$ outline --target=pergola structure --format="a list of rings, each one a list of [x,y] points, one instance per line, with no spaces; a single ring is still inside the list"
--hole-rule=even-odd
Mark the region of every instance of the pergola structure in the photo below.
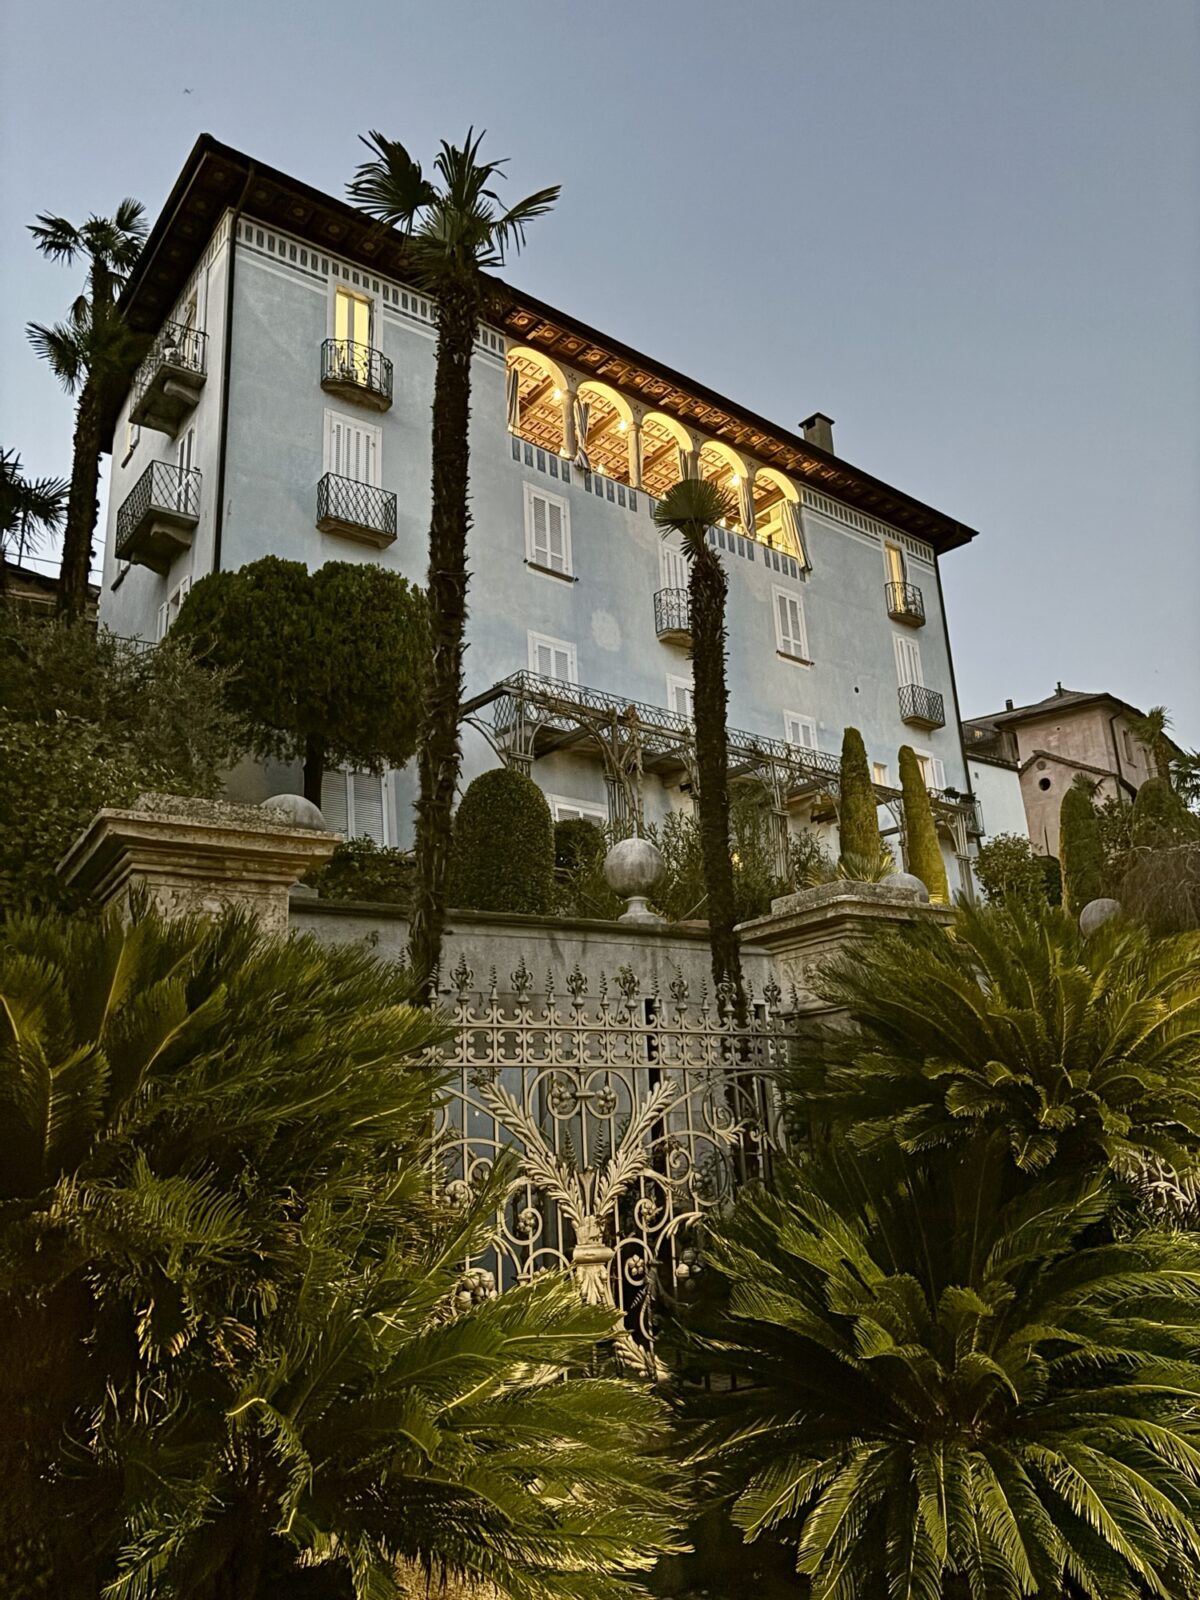
[[[694,728],[692,720],[667,708],[520,670],[464,704],[463,718],[485,735],[503,763],[529,774],[536,759],[562,750],[600,758],[606,780],[610,821],[644,824],[642,777],[648,773],[697,787]],[[728,730],[729,776],[733,782],[755,780],[763,785],[771,804],[778,866],[782,875],[788,863],[788,808],[804,799],[822,798],[838,808],[840,761],[832,755],[733,728]],[[935,819],[952,838],[956,855],[966,860],[970,835],[980,833],[972,799],[936,790],[930,792]],[[876,784],[877,803],[888,808],[903,839],[904,819],[900,790]]]

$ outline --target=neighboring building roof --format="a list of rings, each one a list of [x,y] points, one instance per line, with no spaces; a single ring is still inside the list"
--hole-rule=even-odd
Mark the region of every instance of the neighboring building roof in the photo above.
[[[976,531],[808,442],[801,435],[765,419],[494,277],[488,319],[510,336],[620,390],[651,409],[668,412],[686,425],[740,447],[755,458],[929,543],[940,554],[976,538]],[[131,274],[120,304],[133,328],[154,332],[174,305],[223,211],[231,206],[327,250],[404,281],[411,277],[403,237],[348,205],[202,134],[197,140]]]
[[[1015,772],[1019,771],[1019,763],[1014,759],[977,749],[965,749],[965,753],[968,760]]]
[[[1140,720],[1145,714],[1131,704],[1108,692],[1081,691],[1068,689],[1059,684],[1054,693],[1037,702],[1018,707],[1008,706],[1005,710],[981,718],[967,719],[963,724],[964,736],[974,737],[977,729],[984,738],[1021,724],[1066,711],[1071,711],[1094,705],[1108,705],[1128,717]],[[1183,752],[1168,738],[1172,750],[1177,756]]]
[[[45,573],[18,563],[5,560],[3,564],[3,588],[7,595],[16,603],[38,610],[51,610],[55,607],[59,583],[58,573]],[[99,586],[89,583],[86,613],[89,619],[95,620],[99,596]]]
[[[1101,778],[1111,778],[1121,783],[1132,791],[1133,787],[1123,776],[1110,769],[1083,762],[1054,751],[1036,748],[1025,761],[1021,763],[1018,770],[1022,775],[1038,760],[1057,763],[1080,771],[1094,774]]]

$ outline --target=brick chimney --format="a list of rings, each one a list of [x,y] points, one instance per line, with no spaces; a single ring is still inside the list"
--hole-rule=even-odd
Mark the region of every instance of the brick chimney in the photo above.
[[[833,420],[822,413],[816,412],[799,424],[805,441],[829,454],[834,454],[833,437]]]

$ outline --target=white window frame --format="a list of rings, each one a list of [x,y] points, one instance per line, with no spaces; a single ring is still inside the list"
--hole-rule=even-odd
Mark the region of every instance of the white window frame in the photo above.
[[[893,640],[897,678],[899,687],[914,685],[924,687],[923,672],[919,646],[916,640],[911,638],[909,634],[896,631]],[[906,675],[905,661],[910,651],[916,666],[916,677]]]
[[[674,714],[685,716],[690,723],[695,721],[694,676],[666,675],[668,709]],[[681,711],[676,703],[676,692],[682,690],[686,695],[690,711]]]
[[[369,347],[381,349],[380,330],[381,307],[379,298],[372,291],[339,276],[330,279],[327,309],[327,338],[336,338],[336,316],[337,294],[339,290],[355,298],[366,301],[369,307]]]
[[[875,784],[885,787],[891,787],[890,776],[890,769],[888,763],[876,761],[872,763],[872,780]]]
[[[801,595],[794,590],[775,585],[772,590],[772,603],[777,653],[787,659],[806,666],[811,664],[803,602]],[[780,599],[795,606],[799,625],[799,650],[790,647],[789,641],[785,640],[780,611]]]
[[[799,712],[784,710],[783,714],[784,732],[784,742],[796,748],[816,752],[818,748],[817,735],[817,724],[815,718]],[[811,743],[806,743],[802,740],[796,740],[791,737],[793,728],[798,726],[805,728],[811,733]]]
[[[360,416],[325,406],[323,417],[323,473],[334,473],[332,440],[334,420],[373,436],[372,461],[373,477],[367,480],[350,480],[366,483],[368,487],[382,488],[382,448],[383,430],[379,425],[363,421]]]
[[[585,801],[566,796],[547,794],[545,798],[550,806],[554,822],[581,818],[596,822],[601,826],[607,826],[609,821],[607,808],[601,803]]]
[[[882,539],[881,548],[885,572],[885,580],[889,583],[893,582],[908,583],[907,553],[902,544],[893,539]],[[899,558],[899,567],[901,575],[898,579],[894,576],[889,558],[889,550],[897,551]]]
[[[573,642],[529,631],[527,637],[529,670],[536,675],[542,677],[550,677],[552,681],[563,681],[577,686],[578,681],[577,648]],[[537,649],[544,646],[553,651],[564,651],[568,656],[570,676],[566,679],[554,679],[552,674],[543,674],[537,664]]]
[[[167,636],[192,585],[192,576],[189,574],[181,579],[174,589],[170,591],[168,597],[160,606],[158,612],[158,629],[157,636],[159,643]]]
[[[660,588],[689,590],[689,575],[687,559],[683,551],[682,542],[677,535],[660,540]],[[682,582],[677,581],[681,576]]]
[[[570,579],[574,576],[570,521],[570,505],[565,498],[548,492],[537,485],[524,482],[524,510],[526,553],[526,562],[538,575]],[[534,502],[536,498],[559,508],[562,520],[562,532],[564,565],[561,569],[551,565],[548,545],[546,560],[541,560],[536,552],[534,525]]]
[[[920,750],[913,747],[913,753],[918,761],[927,790],[944,790],[946,786],[944,762],[927,750]]]
[[[355,810],[355,780],[361,777],[380,784],[382,823],[381,829],[382,837],[378,842],[381,849],[394,847],[392,814],[393,808],[393,771],[386,767],[381,775],[345,766],[328,769],[325,775],[327,780],[335,775],[342,781],[344,787],[346,823],[345,839],[370,836],[357,830]]]

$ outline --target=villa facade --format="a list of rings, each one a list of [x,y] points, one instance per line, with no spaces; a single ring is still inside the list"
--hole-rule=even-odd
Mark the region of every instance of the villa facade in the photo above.
[[[954,888],[966,885],[979,825],[964,756],[938,560],[974,537],[971,530],[841,460],[833,451],[832,424],[818,412],[796,431],[782,428],[498,281],[475,347],[471,433],[471,530],[464,780],[502,761],[531,772],[558,817],[657,819],[689,803],[694,774],[686,569],[680,551],[656,531],[655,500],[683,475],[711,477],[731,493],[738,515],[709,534],[727,566],[732,776],[765,786],[783,852],[794,829],[835,827],[837,759],[845,726],[858,726],[868,747],[885,832],[902,838],[896,752],[907,742],[922,756]],[[191,153],[124,296],[126,315],[154,344],[112,422],[112,471],[100,614],[121,635],[162,638],[194,581],[272,553],[316,567],[329,560],[370,561],[424,582],[430,502],[430,420],[435,358],[434,304],[406,278],[402,239],[336,200],[203,136]],[[400,845],[410,842],[415,771],[329,775],[323,807],[332,826]],[[297,784],[295,773],[249,766],[234,776],[235,796],[252,800]]]

